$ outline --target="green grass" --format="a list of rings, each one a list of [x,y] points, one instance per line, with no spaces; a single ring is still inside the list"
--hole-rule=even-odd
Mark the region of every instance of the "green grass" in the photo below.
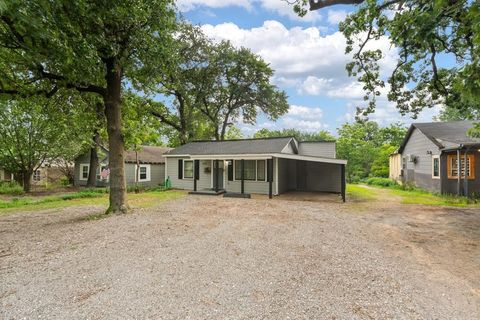
[[[15,198],[11,200],[0,200],[0,214],[4,213],[13,212],[34,211],[48,209],[66,208],[72,206],[99,205],[104,205],[106,210],[108,203],[108,194],[97,189],[91,190],[87,189],[79,192],[54,196],[31,198],[33,197]],[[128,199],[129,205],[133,208],[141,208],[150,207],[155,205],[162,201],[178,198],[184,195],[182,191],[169,190],[165,191],[152,191],[136,194],[129,194]],[[95,216],[90,218],[95,220]]]
[[[348,198],[353,200],[356,201],[371,201],[376,200],[376,197],[372,189],[369,189],[364,186],[359,185],[355,184],[347,184],[346,190],[347,196]]]
[[[11,181],[13,182],[0,182],[0,194],[9,195],[20,195],[24,193],[23,189],[18,183]]]
[[[388,197],[397,197],[400,199],[400,203],[407,204],[437,206],[444,206],[473,208],[480,207],[480,202],[465,197],[461,197],[450,195],[445,195],[428,192],[428,191],[416,188],[403,189],[401,185],[385,186],[367,186],[363,185],[349,184],[347,187],[347,196],[350,196],[353,200],[370,201],[378,199],[386,201],[395,201],[395,199],[388,199]],[[381,199],[376,197],[379,192],[383,192]]]
[[[428,205],[433,206],[442,206],[465,207],[480,207],[480,204],[472,200],[465,197],[461,197],[449,195],[444,195],[431,193],[427,191],[421,190],[403,190],[395,188],[388,191],[393,195],[401,197],[401,203],[406,204]]]

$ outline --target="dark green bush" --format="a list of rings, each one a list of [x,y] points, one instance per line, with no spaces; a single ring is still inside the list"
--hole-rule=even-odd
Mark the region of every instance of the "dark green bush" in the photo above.
[[[386,187],[391,187],[398,186],[398,184],[397,182],[393,180],[388,178],[374,177],[370,177],[365,180],[365,183],[369,185],[372,185]]]
[[[18,183],[13,181],[11,182],[3,181],[5,182],[0,182],[0,194],[13,195],[20,195],[24,193],[23,189]]]

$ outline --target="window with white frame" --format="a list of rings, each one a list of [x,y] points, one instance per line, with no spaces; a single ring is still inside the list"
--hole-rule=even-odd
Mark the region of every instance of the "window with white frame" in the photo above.
[[[88,180],[89,172],[89,164],[81,164],[80,167],[80,180]]]
[[[35,170],[33,173],[33,181],[39,182],[41,179],[41,171],[39,170]]]
[[[440,177],[440,159],[439,155],[433,155],[432,158],[432,178],[437,179],[441,178]]]
[[[192,160],[184,160],[183,165],[183,178],[189,179],[193,179],[194,171],[194,161]]]
[[[244,180],[255,181],[266,181],[266,160],[244,160]],[[241,160],[234,160],[235,174],[235,180],[241,180],[242,176],[241,175]]]
[[[150,165],[148,164],[140,164],[138,168],[138,181],[142,182],[143,181],[149,181],[151,180],[150,173]]]
[[[108,166],[105,164],[101,164],[97,175],[97,180],[108,180],[108,172],[103,172],[106,170],[108,170]]]

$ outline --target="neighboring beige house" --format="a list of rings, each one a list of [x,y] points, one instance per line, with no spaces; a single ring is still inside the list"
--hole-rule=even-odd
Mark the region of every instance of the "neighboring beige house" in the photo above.
[[[390,155],[389,162],[389,178],[394,180],[398,182],[401,182],[402,166],[402,158],[401,154],[397,153],[395,153]]]
[[[2,168],[0,168],[0,181],[12,181],[13,179],[13,174],[6,170]]]
[[[55,183],[60,182],[61,178],[65,176],[64,171],[58,166],[54,164],[45,164],[33,172],[31,180],[33,186],[44,186],[50,183]]]

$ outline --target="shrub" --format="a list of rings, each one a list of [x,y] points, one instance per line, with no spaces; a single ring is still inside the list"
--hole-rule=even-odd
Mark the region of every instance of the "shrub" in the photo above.
[[[386,187],[391,187],[398,186],[398,183],[395,181],[388,178],[374,177],[370,177],[365,180],[365,183],[369,185],[372,185]]]
[[[0,194],[15,195],[20,195],[24,193],[23,188],[16,182],[12,182],[14,181],[10,182],[0,182]]]

